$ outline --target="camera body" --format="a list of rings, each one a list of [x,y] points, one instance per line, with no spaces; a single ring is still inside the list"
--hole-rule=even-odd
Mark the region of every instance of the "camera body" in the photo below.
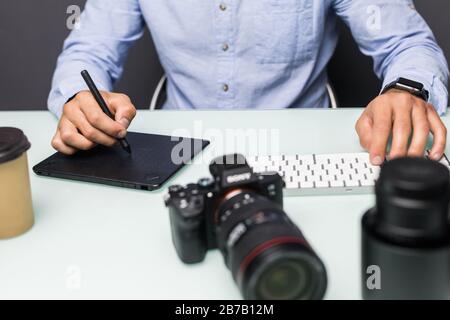
[[[211,163],[209,167],[212,178],[201,178],[197,184],[189,184],[185,186],[174,185],[169,188],[169,192],[165,200],[165,204],[169,209],[173,242],[178,255],[183,262],[189,264],[201,262],[204,258],[208,250],[219,248],[217,229],[220,225],[218,219],[225,219],[230,215],[232,210],[240,206],[250,205],[255,202],[254,198],[248,195],[239,202],[234,203],[234,208],[230,208],[229,212],[219,215],[218,207],[229,198],[239,193],[251,191],[252,194],[257,194],[272,202],[281,209],[283,204],[283,198],[282,191],[284,183],[280,175],[274,171],[260,174],[253,172],[252,168],[248,166],[244,157],[238,154],[234,154],[217,158]]]
[[[217,158],[212,162],[209,168],[212,178],[201,178],[197,184],[189,184],[183,187],[178,185],[170,187],[165,202],[169,210],[173,243],[180,259],[189,264],[201,262],[209,249],[218,248],[224,257],[224,261],[245,299],[254,300],[269,300],[320,299],[324,296],[327,284],[326,267],[313,250],[298,227],[292,222],[283,210],[282,193],[284,182],[278,173],[271,172],[259,174],[253,172],[242,155],[233,154]]]

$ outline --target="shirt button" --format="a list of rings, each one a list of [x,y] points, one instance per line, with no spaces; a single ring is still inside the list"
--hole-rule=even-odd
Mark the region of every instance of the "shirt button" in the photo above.
[[[229,47],[229,46],[226,42],[224,45],[223,43],[222,50],[224,51],[228,51]]]
[[[223,89],[224,92],[228,92],[229,90],[229,86],[226,84],[224,84],[222,89]]]
[[[227,8],[227,6],[226,5],[222,3],[222,5],[221,3],[219,7],[221,11],[225,11]]]

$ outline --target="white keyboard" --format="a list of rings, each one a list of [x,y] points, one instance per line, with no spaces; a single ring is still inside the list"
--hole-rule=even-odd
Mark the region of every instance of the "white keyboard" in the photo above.
[[[249,165],[257,172],[276,171],[282,176],[286,184],[284,194],[288,196],[305,195],[317,195],[340,194],[346,193],[359,194],[372,193],[375,182],[379,175],[380,167],[371,165],[368,153],[343,153],[345,154],[297,155],[257,156],[247,158]],[[446,155],[439,161],[450,169],[450,163]]]

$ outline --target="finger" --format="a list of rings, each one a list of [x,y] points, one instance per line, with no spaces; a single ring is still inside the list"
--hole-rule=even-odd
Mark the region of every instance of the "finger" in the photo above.
[[[134,118],[136,114],[136,108],[132,103],[128,96],[121,94],[116,94],[111,96],[109,100],[110,106],[113,111],[115,115],[115,120],[121,124],[126,128],[128,128],[131,122]]]
[[[356,130],[359,137],[360,143],[363,148],[367,150],[369,150],[371,143],[372,140],[373,122],[371,118],[368,114],[364,113],[363,114],[357,122],[356,126]]]
[[[386,149],[389,138],[391,132],[392,124],[392,108],[378,108],[373,114],[373,127],[372,142],[370,148],[370,160],[373,165],[381,165],[384,161],[386,153]]]
[[[75,126],[87,140],[99,144],[107,146],[111,146],[115,145],[117,141],[116,139],[97,129],[90,124],[85,115],[80,109],[74,109],[67,116],[71,123],[73,123]]]
[[[68,146],[80,150],[88,150],[94,147],[96,144],[89,140],[78,132],[77,127],[68,120],[62,120],[59,130],[60,136],[63,143]]]
[[[394,120],[392,132],[392,141],[391,150],[389,156],[391,159],[408,155],[407,154],[409,139],[411,135],[412,128],[411,121],[411,110],[408,108],[398,108],[394,113]]]
[[[92,97],[92,102],[80,105],[80,109],[91,126],[111,137],[118,138],[124,138],[126,135],[126,127],[112,119],[101,110],[96,104]]]
[[[427,141],[430,131],[430,126],[428,121],[427,112],[425,105],[422,105],[414,105],[412,112],[412,117],[413,133],[410,146],[408,150],[408,156],[413,157],[423,157]]]
[[[71,155],[75,153],[76,153],[77,150],[74,148],[67,146],[62,140],[60,136],[59,129],[53,138],[51,144],[53,148],[62,153],[67,155]]]
[[[428,121],[430,125],[430,129],[433,135],[433,145],[430,151],[430,158],[434,160],[440,160],[442,157],[445,151],[447,132],[447,130],[445,126],[436,111],[432,105],[428,105],[427,115]]]

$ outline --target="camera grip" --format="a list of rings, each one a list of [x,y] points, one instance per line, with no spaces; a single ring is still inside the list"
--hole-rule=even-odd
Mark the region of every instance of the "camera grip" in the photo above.
[[[171,231],[172,235],[172,240],[179,258],[186,264],[191,264],[200,262],[204,260],[207,251],[204,215],[198,215],[191,217],[184,217],[179,214],[176,209],[170,208]]]

